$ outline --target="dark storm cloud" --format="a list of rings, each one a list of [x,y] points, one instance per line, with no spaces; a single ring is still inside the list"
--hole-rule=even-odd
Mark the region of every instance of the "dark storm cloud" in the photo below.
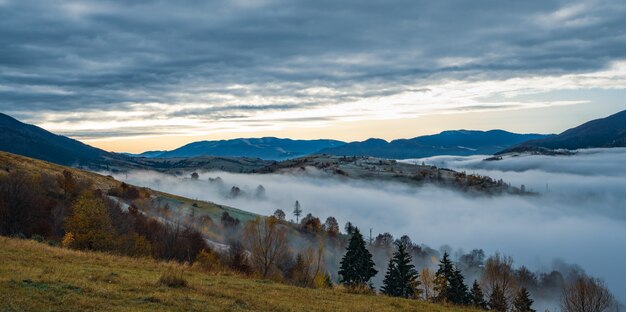
[[[227,116],[243,111],[287,110],[328,105],[342,101],[394,94],[415,89],[414,82],[432,77],[444,78],[502,79],[516,76],[593,71],[626,56],[626,4],[617,0],[583,1],[297,1],[249,0],[227,1],[66,1],[0,0],[0,111],[24,116],[29,111],[110,111],[131,109],[131,103],[153,103],[174,104],[194,102],[209,105],[205,110],[214,111],[219,108]],[[241,103],[237,99],[243,96],[267,97],[271,103]],[[309,94],[307,88],[328,88],[345,92],[325,94]],[[300,99],[298,103],[271,102],[276,96]],[[209,114],[208,118],[219,119],[222,115]],[[177,117],[187,111],[171,111]],[[188,114],[198,114],[193,108]]]

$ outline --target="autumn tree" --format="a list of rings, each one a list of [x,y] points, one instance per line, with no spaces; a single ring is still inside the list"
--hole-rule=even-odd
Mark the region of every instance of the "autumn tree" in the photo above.
[[[79,196],[72,206],[72,214],[66,220],[65,224],[66,232],[71,234],[73,238],[72,247],[80,249],[97,250],[105,251],[112,250],[114,246],[114,231],[108,211],[103,200],[90,194],[86,193]]]
[[[251,253],[251,262],[257,269],[263,278],[268,277],[276,263],[277,259],[281,257],[287,250],[286,229],[280,225],[277,218],[272,216],[265,218],[257,217],[256,219],[247,223],[244,229],[244,239],[248,248]]]
[[[566,286],[563,291],[561,306],[562,310],[566,312],[602,312],[607,311],[613,305],[614,301],[613,295],[610,292],[603,281],[590,277],[583,276],[578,278],[572,283]]]
[[[316,279],[325,278],[325,277],[322,271],[324,266],[323,260],[324,246],[321,242],[318,246],[317,250],[314,250],[314,248],[310,247],[305,250],[298,253],[296,257],[295,263],[291,270],[289,276],[292,282],[297,285],[303,287],[309,287],[316,286],[315,284]],[[323,286],[325,282],[323,279],[317,286]]]
[[[330,216],[325,220],[324,227],[329,236],[336,236],[339,234],[340,228],[339,230],[339,225],[337,221],[334,217]]]
[[[536,312],[533,308],[532,310],[532,305],[534,301],[531,299],[527,289],[522,287],[517,292],[513,301],[512,306],[512,312]]]
[[[514,273],[512,268],[513,260],[510,256],[506,256],[496,253],[495,255],[488,258],[485,264],[484,271],[481,279],[481,283],[488,294],[491,294],[496,287],[496,286],[503,292],[506,299],[509,300],[514,296],[515,288],[515,280]]]
[[[349,286],[368,285],[371,278],[376,275],[378,271],[374,267],[375,265],[372,259],[372,255],[366,248],[366,244],[358,228],[355,228],[349,242],[346,253],[343,257],[340,263],[340,269],[338,273],[341,278],[341,283]]]
[[[422,289],[423,299],[428,300],[433,296],[434,290],[434,285],[435,273],[427,267],[425,267],[420,270],[419,279]]]
[[[301,224],[300,225],[303,230],[308,232],[311,233],[317,233],[321,231],[322,230],[322,226],[321,222],[319,218],[315,217],[310,213],[309,213],[301,220]]]
[[[419,281],[418,279],[419,275],[412,262],[412,257],[407,253],[406,246],[398,241],[396,244],[396,250],[390,260],[387,272],[383,281],[383,285],[381,289],[382,293],[392,296],[410,298],[419,295]]]
[[[277,209],[273,214],[274,217],[281,221],[284,221],[286,217],[286,215],[284,211],[280,209]]]
[[[45,219],[44,208],[45,202],[42,197],[40,188],[32,177],[21,171],[13,170],[7,175],[0,176],[0,235],[31,235],[32,229],[37,219]]]
[[[379,234],[377,236],[374,241],[374,246],[379,247],[383,247],[388,248],[386,247],[391,247],[394,241],[393,237],[390,233],[386,232],[385,233]]]

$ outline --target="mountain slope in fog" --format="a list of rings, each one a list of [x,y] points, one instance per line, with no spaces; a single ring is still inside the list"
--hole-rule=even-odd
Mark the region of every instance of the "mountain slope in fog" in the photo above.
[[[438,134],[422,136],[410,139],[400,139],[389,142],[381,139],[370,139],[365,141],[349,143],[338,147],[328,148],[320,151],[320,153],[344,156],[369,156],[392,159],[403,159],[429,157],[439,155],[456,155],[461,156],[487,154],[491,154],[513,145],[529,140],[547,137],[546,135],[536,134],[518,134],[500,130],[481,131],[467,130],[456,130],[452,131],[444,131]]]
[[[590,121],[583,124],[577,127],[569,129],[558,135],[551,137],[527,141],[519,145],[502,151],[497,154],[501,154],[515,152],[531,152],[535,151],[540,152],[545,149],[549,150],[562,149],[572,150],[586,148],[617,147],[626,147],[626,110],[625,110],[607,117]]]
[[[322,149],[334,147],[345,144],[345,142],[334,140],[298,140],[284,139],[272,137],[265,137],[261,138],[243,138],[228,140],[194,142],[173,150],[160,153],[139,154],[145,157],[172,158],[206,156],[242,157],[259,158],[269,160],[279,160],[298,157],[313,153]]]

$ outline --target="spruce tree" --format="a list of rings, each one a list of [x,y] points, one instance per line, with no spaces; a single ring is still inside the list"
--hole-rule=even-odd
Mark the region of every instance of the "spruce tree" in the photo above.
[[[446,252],[441,260],[440,259],[439,268],[435,275],[435,284],[434,289],[437,295],[434,299],[439,302],[448,301],[451,293],[450,288],[450,281],[453,277],[454,267],[451,261],[450,261],[448,253]]]
[[[412,263],[412,257],[407,253],[405,245],[400,242],[396,242],[397,249],[390,260],[385,278],[381,290],[384,294],[407,298],[411,297],[417,294],[418,292],[419,281],[418,280],[419,274]]]
[[[368,285],[371,278],[376,275],[378,271],[374,269],[374,264],[371,253],[366,248],[366,244],[358,228],[355,228],[351,237],[347,250],[340,263],[340,269],[338,273],[341,277],[341,283],[349,286],[364,285]]]
[[[529,294],[526,288],[520,288],[516,295],[514,300],[513,303],[512,311],[515,312],[535,312],[535,310],[531,308],[534,301],[530,298]]]
[[[470,292],[471,305],[475,307],[480,309],[487,310],[487,304],[484,298],[484,295],[482,290],[480,286],[476,280],[475,280],[473,284],[472,288]]]
[[[391,296],[400,296],[399,286],[398,288],[399,282],[398,278],[399,276],[398,269],[395,262],[393,256],[389,261],[387,271],[385,275],[381,289],[381,293]]]
[[[464,282],[464,278],[460,270],[456,269],[453,272],[452,277],[449,282],[450,288],[449,294],[448,301],[460,305],[466,305],[470,304],[469,293],[467,287]]]
[[[490,295],[489,304],[489,308],[494,311],[501,312],[506,312],[508,308],[508,304],[504,292],[500,287],[499,285],[496,285],[493,289]]]

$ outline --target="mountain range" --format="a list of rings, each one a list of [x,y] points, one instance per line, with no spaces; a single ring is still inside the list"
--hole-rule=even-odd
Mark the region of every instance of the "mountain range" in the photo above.
[[[496,154],[502,154],[520,152],[527,152],[550,153],[550,151],[562,149],[571,150],[589,148],[626,147],[626,109],[610,116],[590,121],[576,127],[567,130],[557,135],[539,139],[530,140],[503,150]]]
[[[346,143],[335,140],[300,140],[284,139],[272,137],[264,137],[262,138],[241,138],[228,140],[210,141],[200,141],[191,143],[170,151],[155,151],[145,152],[136,156],[151,158],[183,158],[205,156],[242,157],[259,158],[269,160],[281,160],[300,157],[311,154],[326,148],[337,147]]]
[[[296,158],[313,154],[324,154],[340,156],[369,156],[390,159],[401,159],[427,157],[438,155],[460,155],[492,154],[512,146],[529,140],[548,137],[550,135],[534,134],[518,134],[500,130],[481,131],[469,130],[451,130],[432,135],[422,136],[410,139],[400,139],[389,142],[381,139],[373,138],[364,141],[347,143],[335,140],[294,140],[271,137],[255,138],[244,138],[228,140],[194,142],[170,151],[150,151],[134,155],[135,157],[156,158],[184,158],[204,156],[244,157],[258,158],[269,160],[283,160]]]
[[[591,121],[557,135],[527,134],[518,134],[500,130],[481,131],[467,130],[444,131],[438,134],[422,136],[410,139],[399,139],[388,142],[381,139],[370,139],[360,142],[347,143],[335,140],[294,140],[269,137],[195,142],[170,151],[154,151],[133,155],[110,152],[96,148],[64,136],[54,134],[36,126],[23,123],[7,115],[0,113],[0,150],[68,166],[115,170],[136,169],[151,169],[164,171],[196,169],[210,169],[255,170],[269,164],[268,160],[283,160],[297,158],[313,154],[325,154],[339,156],[369,156],[381,158],[396,159],[418,158],[440,155],[459,155],[496,154],[531,151],[548,153],[553,150],[564,149],[569,150],[596,147],[626,147],[626,110],[607,117]]]
[[[444,131],[438,134],[422,136],[410,139],[400,139],[389,142],[381,139],[370,139],[365,141],[348,143],[342,146],[320,150],[319,153],[343,156],[371,156],[380,158],[397,159],[419,158],[440,155],[455,155],[460,156],[493,154],[506,148],[529,140],[548,137],[550,135],[534,134],[518,134],[500,130],[481,131],[469,130],[455,130],[451,131]]]

